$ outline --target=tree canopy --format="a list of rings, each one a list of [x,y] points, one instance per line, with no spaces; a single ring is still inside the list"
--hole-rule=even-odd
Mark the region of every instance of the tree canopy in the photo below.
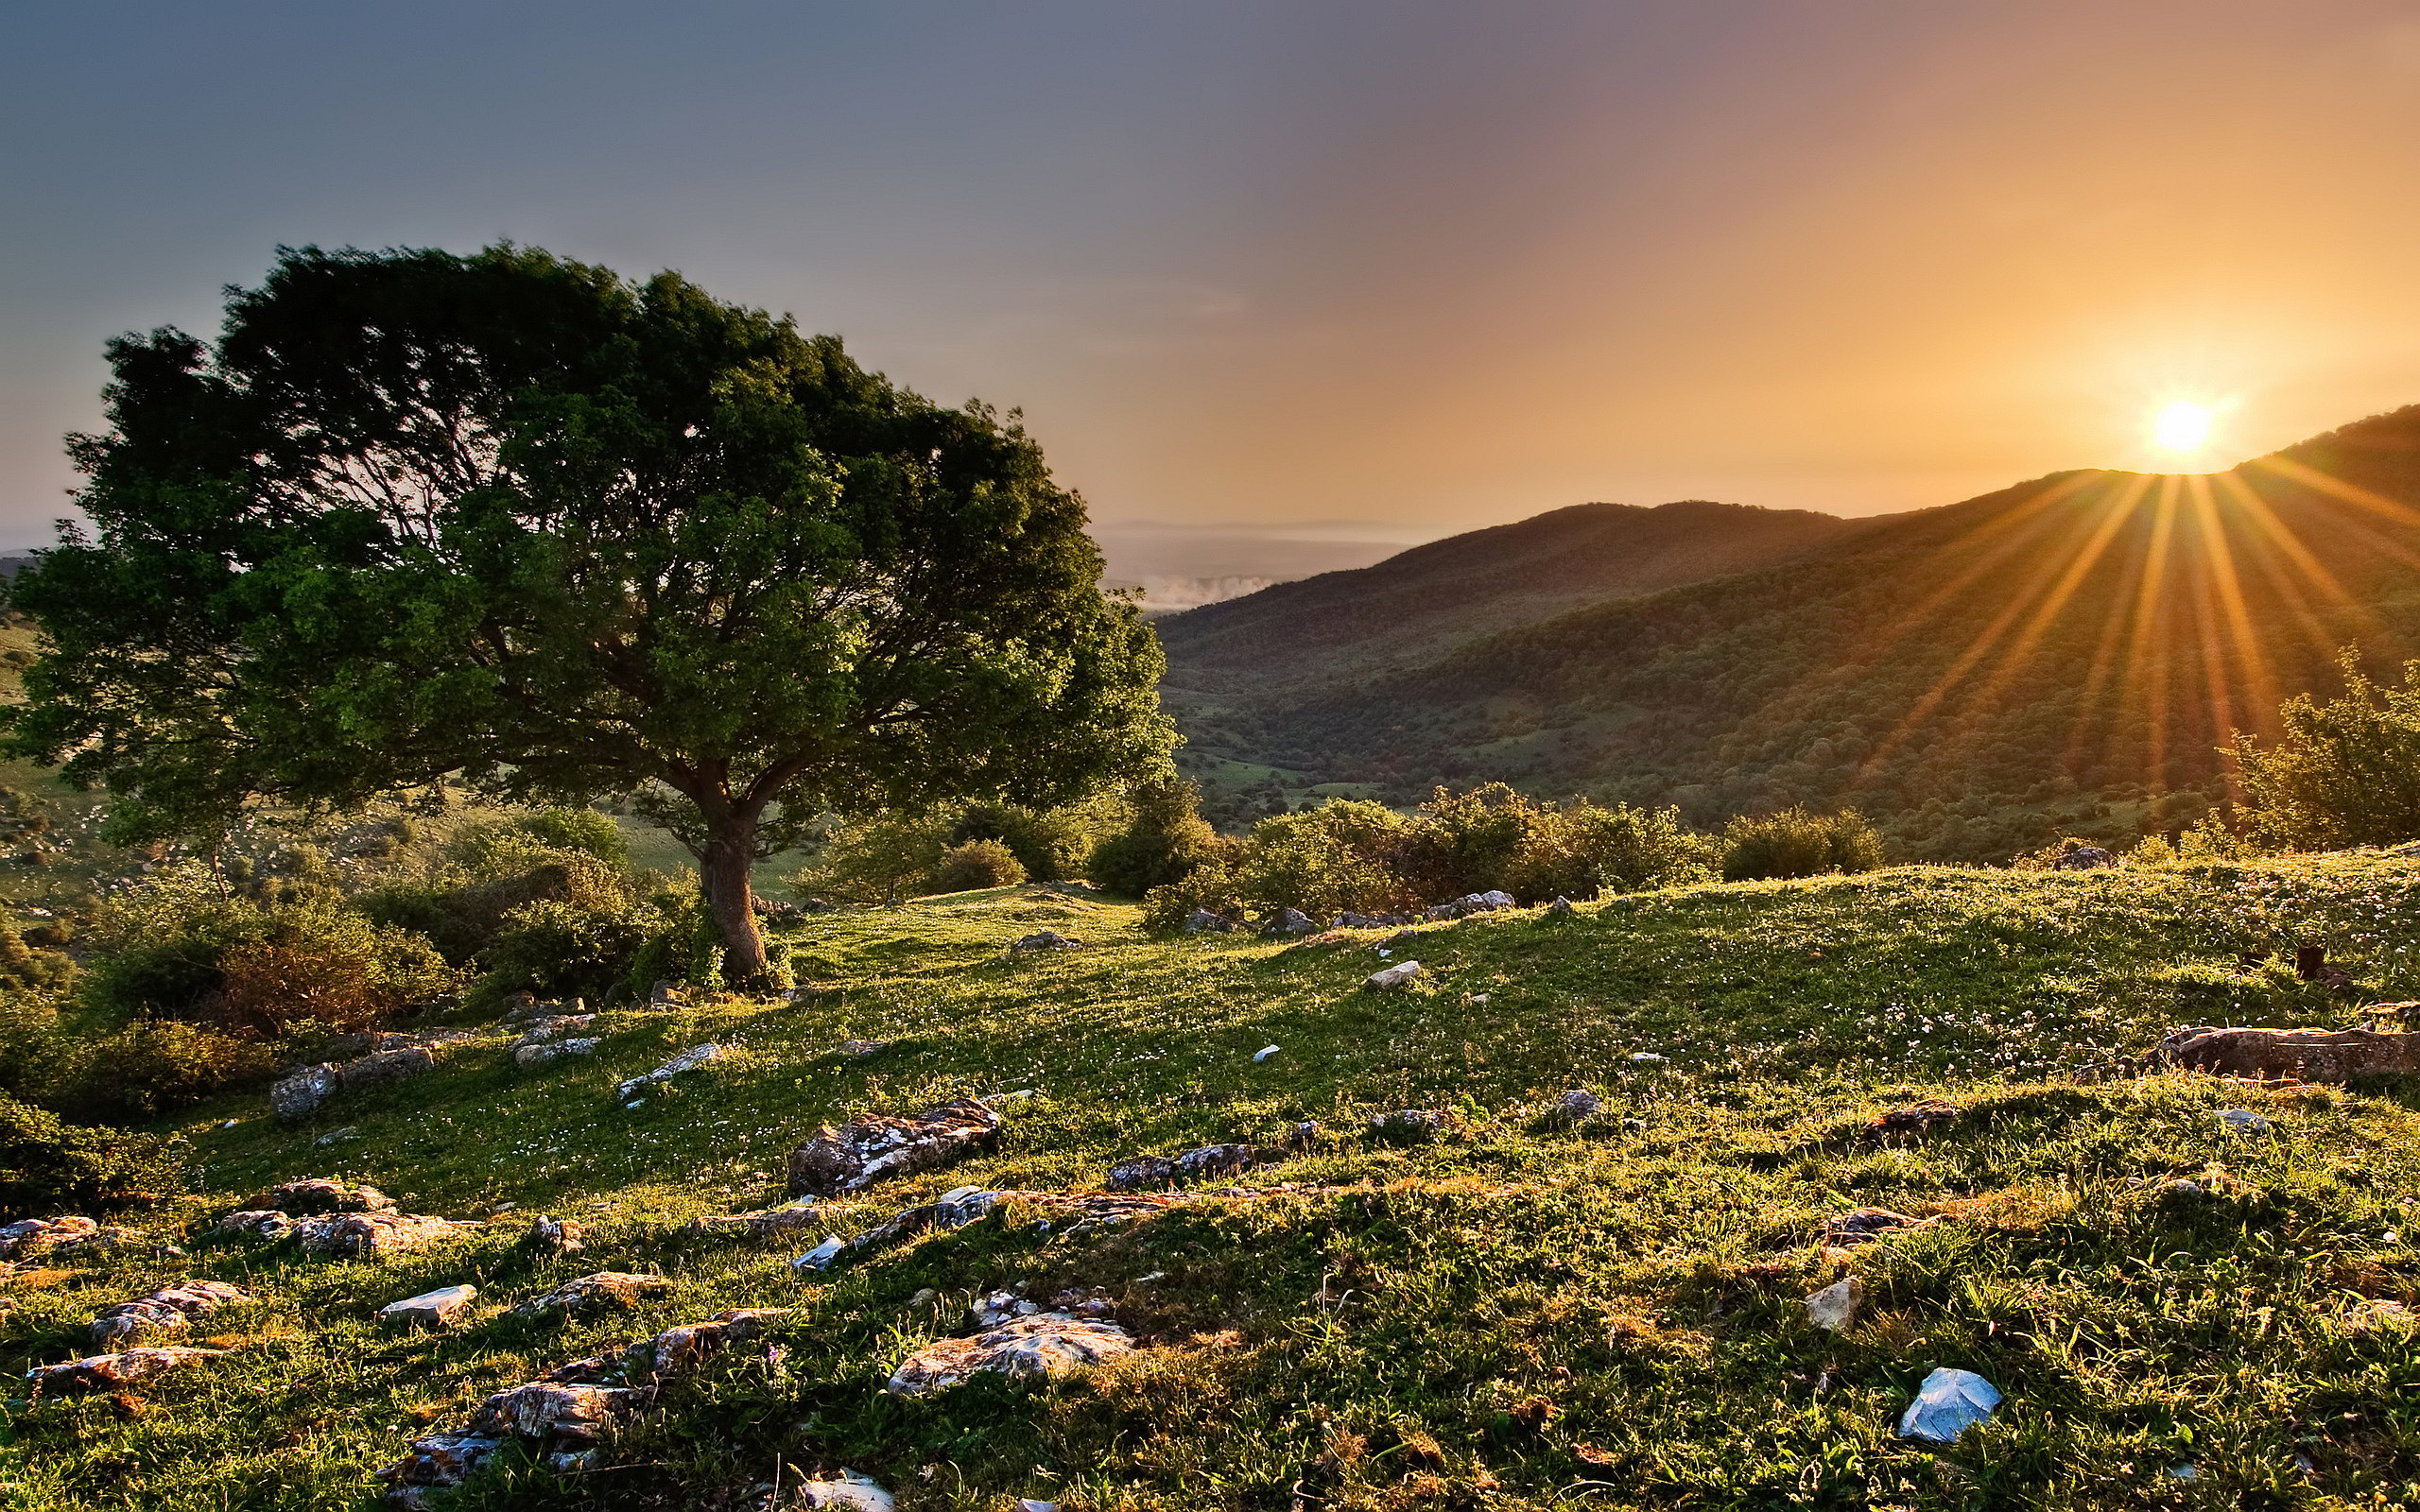
[[[255,803],[328,808],[454,780],[515,799],[575,802],[636,791],[699,858],[706,897],[741,976],[764,969],[746,871],[820,811],[1000,796],[1047,804],[1163,763],[1172,737],[1156,706],[1157,643],[1129,605],[1103,596],[1080,499],[1059,486],[1013,414],[936,405],[852,363],[838,340],[717,299],[670,272],[637,283],[539,250],[501,245],[477,252],[285,249],[259,289],[233,289],[216,344],[165,329],[112,342],[107,433],[71,439],[90,528],[71,524],[12,593],[50,639],[10,723],[10,747],[116,793],[114,833],[128,838],[206,833]]]

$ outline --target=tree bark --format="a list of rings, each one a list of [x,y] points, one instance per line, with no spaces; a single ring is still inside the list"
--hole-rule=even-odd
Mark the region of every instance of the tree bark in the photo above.
[[[763,984],[769,974],[765,946],[754,917],[750,873],[754,855],[758,823],[753,816],[730,815],[713,823],[700,859],[701,889],[708,912],[722,937],[725,949],[725,975],[733,987],[751,988]]]

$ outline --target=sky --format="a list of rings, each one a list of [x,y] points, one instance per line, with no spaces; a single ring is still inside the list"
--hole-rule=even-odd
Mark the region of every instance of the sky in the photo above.
[[[59,4],[14,0],[0,80],[0,547],[37,543],[70,505],[60,435],[96,423],[105,339],[163,324],[212,331],[223,285],[257,282],[279,244],[475,247],[508,238],[641,275],[665,267],[845,338],[859,360],[938,400],[1014,405],[1104,527],[1158,539],[1417,541],[1582,502],[1704,498],[1857,515],[1927,507],[2066,467],[2217,468],[2420,395],[2420,8],[2379,0],[1053,0],[726,3]],[[2179,401],[2208,406],[2212,438],[2190,453],[2159,449],[2154,418]]]

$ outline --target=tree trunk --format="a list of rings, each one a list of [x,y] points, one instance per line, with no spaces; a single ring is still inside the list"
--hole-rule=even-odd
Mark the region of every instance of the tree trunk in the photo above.
[[[767,957],[763,939],[755,920],[749,871],[754,857],[757,825],[754,818],[731,816],[714,823],[700,859],[701,889],[707,909],[722,938],[725,949],[725,975],[732,986],[745,988],[761,985],[767,977]]]

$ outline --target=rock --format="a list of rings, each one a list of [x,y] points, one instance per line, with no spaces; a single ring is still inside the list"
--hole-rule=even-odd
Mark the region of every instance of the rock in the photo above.
[[[1409,986],[1411,982],[1425,974],[1425,968],[1418,960],[1408,960],[1376,971],[1365,979],[1364,988],[1377,990],[1392,990]]]
[[[541,1215],[533,1218],[526,1238],[527,1243],[540,1249],[559,1253],[570,1253],[583,1249],[586,1228],[574,1220],[560,1220]]]
[[[524,1069],[535,1069],[563,1059],[593,1055],[602,1042],[600,1038],[575,1038],[563,1040],[523,1044],[512,1051],[515,1064]]]
[[[1899,1436],[1948,1444],[1969,1428],[1988,1418],[2002,1400],[2000,1392],[1981,1376],[1966,1370],[1943,1367],[1932,1370],[1924,1381],[1915,1399],[1905,1411],[1898,1425]]]
[[[538,1445],[583,1448],[596,1443],[614,1420],[631,1410],[638,1393],[629,1388],[533,1382],[490,1396],[474,1410],[468,1427],[471,1434],[497,1437],[515,1437]]]
[[[131,1349],[30,1369],[25,1374],[37,1395],[44,1391],[62,1393],[123,1389],[202,1360],[226,1354],[225,1349],[167,1346]]]
[[[253,1199],[253,1210],[273,1210],[297,1216],[354,1212],[395,1211],[396,1204],[378,1189],[366,1184],[349,1185],[334,1178],[302,1178],[277,1186]]]
[[[836,1130],[826,1125],[790,1153],[787,1164],[787,1185],[791,1194],[829,1197],[854,1194],[890,1177],[938,1168],[975,1153],[997,1148],[999,1116],[972,1098],[959,1098],[907,1119],[879,1114],[861,1117]]]
[[[2119,859],[2107,849],[2087,846],[2080,848],[2056,858],[2052,864],[2054,869],[2072,871],[2098,869],[2116,867]]]
[[[294,1222],[291,1231],[305,1252],[342,1259],[376,1254],[422,1252],[444,1240],[474,1229],[475,1225],[458,1223],[441,1217],[387,1212],[329,1214]]]
[[[522,1046],[540,1044],[594,1023],[597,1015],[587,1013],[544,1016],[530,1022],[513,1046],[516,1050]]]
[[[324,1063],[304,1068],[274,1083],[268,1093],[273,1114],[282,1119],[293,1121],[309,1116],[337,1092],[342,1085],[341,1074],[336,1065]]]
[[[414,1077],[433,1071],[437,1064],[435,1055],[424,1045],[413,1044],[390,1049],[383,1049],[344,1063],[337,1068],[340,1085],[347,1088]]]
[[[1834,1332],[1841,1332],[1851,1325],[1863,1301],[1864,1290],[1859,1279],[1852,1275],[1820,1290],[1804,1298],[1808,1322],[1815,1328]]]
[[[175,1333],[224,1307],[251,1301],[245,1294],[229,1283],[205,1280],[187,1280],[170,1287],[161,1288],[133,1300],[108,1306],[96,1314],[88,1331],[95,1349],[108,1349],[144,1333]]]
[[[1275,1044],[1270,1044],[1256,1052],[1252,1057],[1254,1063],[1260,1063],[1268,1060],[1281,1053],[1281,1047]]]
[[[855,1058],[861,1058],[873,1056],[888,1048],[890,1041],[874,1040],[854,1039],[844,1040],[839,1048],[839,1054]]]
[[[1017,939],[1009,947],[1011,953],[1081,949],[1083,944],[1080,940],[1046,929]]]
[[[2420,1072],[2420,1035],[2360,1030],[2194,1027],[2171,1032],[2146,1058],[2205,1074],[2265,1080],[2341,1082],[2356,1076]]]
[[[1297,909],[1288,907],[1280,909],[1262,924],[1258,932],[1265,936],[1307,936],[1318,932],[1319,927],[1316,922]]]
[[[1954,1121],[1962,1110],[1957,1106],[1938,1099],[1928,1099],[1919,1104],[1886,1111],[1869,1122],[1868,1130],[1875,1133],[1923,1132],[1938,1125]]]
[[[631,1308],[643,1298],[667,1294],[673,1287],[668,1278],[644,1273],[599,1272],[564,1282],[512,1308],[510,1316],[520,1319],[532,1319],[558,1314],[571,1315],[606,1307]]]
[[[1110,1166],[1104,1185],[1111,1191],[1160,1190],[1173,1184],[1176,1175],[1176,1163],[1173,1160],[1152,1155],[1139,1155],[1122,1160]]]
[[[829,1268],[839,1261],[848,1251],[847,1241],[836,1236],[827,1238],[809,1250],[794,1258],[790,1263],[792,1269],[821,1271]]]
[[[399,1512],[420,1512],[433,1505],[432,1495],[458,1485],[480,1469],[507,1441],[503,1435],[456,1432],[427,1435],[412,1441],[406,1458],[377,1472],[392,1486],[382,1499],[383,1504]]]
[[[757,1239],[776,1237],[801,1228],[821,1227],[824,1220],[812,1205],[790,1207],[728,1215],[707,1215],[693,1220],[688,1227],[689,1232],[703,1236],[726,1235]]]
[[[90,1217],[72,1215],[49,1219],[26,1219],[0,1226],[0,1258],[24,1258],[63,1247],[77,1247],[93,1242],[102,1231],[99,1225]]]
[[[1556,1099],[1549,1110],[1554,1117],[1570,1122],[1578,1122],[1596,1115],[1602,1110],[1602,1100],[1588,1089],[1571,1089]]]
[[[793,1269],[824,1270],[844,1259],[852,1259],[927,1231],[954,1229],[977,1221],[993,1211],[1003,1194],[984,1188],[965,1186],[954,1189],[936,1201],[905,1209],[882,1223],[849,1239],[831,1238],[791,1262]]]
[[[1634,1064],[1651,1065],[1659,1065],[1667,1062],[1668,1057],[1661,1054],[1650,1052],[1635,1052],[1627,1057],[1629,1061]]]
[[[1115,1323],[1055,1313],[1042,1313],[1013,1320],[968,1338],[938,1341],[911,1354],[893,1374],[884,1389],[895,1395],[919,1395],[948,1388],[985,1371],[1016,1376],[1060,1374],[1132,1352],[1136,1346],[1132,1334]]]
[[[1241,927],[1236,921],[1215,913],[1205,908],[1196,907],[1186,918],[1181,927],[1185,934],[1217,933],[1232,933]]]
[[[1401,1109],[1374,1116],[1369,1125],[1371,1137],[1385,1143],[1426,1143],[1451,1127],[1455,1121],[1452,1114],[1438,1109]]]
[[[1577,908],[1567,897],[1557,896],[1547,907],[1546,912],[1548,917],[1570,918],[1577,916]]]
[[[790,1314],[790,1308],[730,1310],[703,1322],[682,1325],[663,1332],[626,1351],[623,1378],[635,1384],[657,1384],[698,1373],[711,1357],[736,1345],[761,1337],[768,1323]]]
[[[846,1512],[893,1512],[894,1499],[875,1482],[844,1468],[836,1478],[813,1479],[798,1483],[788,1494],[786,1508],[832,1508]]]
[[[293,1230],[295,1221],[283,1211],[253,1210],[244,1210],[224,1214],[215,1225],[216,1231],[237,1234],[270,1241],[282,1239]]]
[[[680,997],[678,984],[669,979],[658,979],[650,988],[647,999],[650,1006],[668,1006],[677,1005]]]
[[[432,1330],[449,1329],[462,1322],[478,1294],[475,1287],[468,1284],[458,1284],[434,1290],[384,1305],[377,1314],[379,1321]]]
[[[727,1046],[708,1041],[680,1053],[654,1069],[618,1084],[616,1101],[628,1101],[633,1093],[719,1059],[728,1053]]]
[[[2238,1108],[2226,1108],[2216,1111],[2216,1119],[2227,1131],[2246,1134],[2267,1132],[2273,1126],[2267,1118],[2247,1109]]]
[[[1040,1305],[1024,1299],[1011,1291],[1000,1290],[984,1295],[972,1304],[970,1314],[974,1326],[979,1331],[994,1329],[1017,1318],[1035,1314],[1043,1311]]]
[[[1819,1242],[1831,1246],[1849,1246],[1870,1242],[1891,1233],[1910,1232],[1930,1227],[1945,1221],[1939,1216],[1920,1220],[1887,1210],[1876,1208],[1859,1208],[1829,1220],[1819,1231]]]

